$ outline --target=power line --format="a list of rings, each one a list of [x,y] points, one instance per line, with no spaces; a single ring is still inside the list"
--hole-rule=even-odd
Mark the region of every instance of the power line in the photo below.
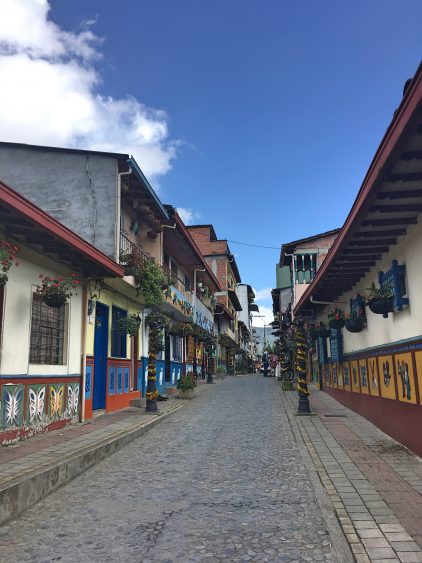
[[[226,238],[227,242],[234,244],[235,244],[252,247],[269,249],[280,250],[280,245],[279,247],[267,246],[263,245],[259,245],[248,243],[240,242],[227,239]]]
[[[252,247],[269,249],[280,250],[281,246],[281,245],[277,247],[272,246],[268,246],[255,244],[236,241],[231,240],[227,239],[218,239],[221,240],[225,240],[230,243],[235,244]],[[195,236],[201,236],[208,239],[210,235],[197,232],[196,231]]]

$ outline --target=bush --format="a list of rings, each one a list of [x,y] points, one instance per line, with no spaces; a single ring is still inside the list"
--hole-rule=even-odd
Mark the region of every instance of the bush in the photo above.
[[[177,389],[180,390],[184,391],[192,389],[192,391],[195,387],[195,383],[194,379],[193,374],[192,372],[188,372],[186,375],[182,375],[177,382]]]
[[[223,366],[218,366],[215,371],[216,373],[217,374],[226,375],[227,372],[225,367]]]

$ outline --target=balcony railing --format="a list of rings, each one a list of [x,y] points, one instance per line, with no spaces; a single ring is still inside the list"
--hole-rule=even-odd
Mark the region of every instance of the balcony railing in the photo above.
[[[125,234],[121,232],[120,235],[120,245],[119,262],[124,265],[130,261],[135,261],[141,264],[145,261],[150,260],[155,260],[152,256],[145,252],[137,245],[131,241],[129,239]]]

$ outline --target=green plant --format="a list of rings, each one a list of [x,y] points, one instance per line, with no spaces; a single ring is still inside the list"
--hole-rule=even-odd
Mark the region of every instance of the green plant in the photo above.
[[[52,278],[41,273],[38,277],[42,280],[40,285],[38,285],[36,290],[37,294],[42,296],[43,298],[56,296],[64,298],[66,300],[73,295],[73,291],[82,283],[76,278],[76,274],[72,273],[70,277],[62,278],[58,277]]]
[[[139,274],[135,275],[135,279],[138,285],[137,290],[138,294],[142,294],[147,305],[159,305],[163,299],[163,291],[170,284],[167,276],[163,269],[151,258],[144,261],[142,269]]]
[[[152,310],[146,317],[146,324],[149,329],[149,344],[150,348],[153,348],[155,354],[164,350],[164,331],[166,323],[165,317],[157,310]]]
[[[4,285],[8,281],[8,277],[6,273],[10,269],[17,254],[19,250],[19,247],[8,242],[4,240],[0,240],[0,260],[1,266],[0,281],[0,285]]]
[[[135,336],[137,332],[140,323],[140,319],[138,315],[132,314],[128,316],[118,320],[118,326],[120,331],[128,334],[131,336]]]
[[[216,374],[226,375],[227,370],[226,369],[224,366],[218,366],[216,369]]]
[[[336,307],[328,314],[328,318],[330,321],[335,320],[337,321],[342,320],[345,318],[345,315],[343,311],[337,307]]]
[[[366,288],[366,291],[368,291],[368,295],[366,297],[366,301],[370,301],[371,299],[384,298],[389,299],[387,298],[392,298],[394,295],[393,290],[392,288],[388,286],[384,287],[377,287],[373,281],[370,288]]]
[[[193,390],[196,386],[193,374],[192,372],[187,372],[186,374],[181,376],[177,382],[177,386],[176,384],[177,389],[182,391]]]

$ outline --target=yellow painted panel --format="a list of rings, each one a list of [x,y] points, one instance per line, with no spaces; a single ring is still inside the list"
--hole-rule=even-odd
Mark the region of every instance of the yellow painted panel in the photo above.
[[[393,360],[391,355],[385,356],[378,357],[378,365],[380,377],[380,385],[381,397],[391,399],[396,399],[395,385],[394,381]]]
[[[347,391],[351,391],[351,384],[350,367],[349,362],[344,362],[342,368],[343,366],[343,372],[344,390]]]
[[[354,392],[360,392],[359,377],[359,366],[357,361],[355,360],[354,360],[350,362],[350,371],[352,390]]]
[[[338,377],[337,366],[336,364],[332,364],[331,366],[331,370],[333,386],[335,388],[339,387],[338,386]]]
[[[359,369],[360,379],[361,389],[361,393],[368,394],[369,394],[368,372],[366,361],[367,360],[359,360]]]
[[[398,397],[400,401],[411,403],[416,403],[415,383],[412,359],[412,353],[403,353],[395,356],[395,362],[398,393]]]
[[[379,391],[377,371],[377,362],[376,358],[370,358],[367,360],[368,372],[368,383],[369,381],[370,394],[374,396],[379,396]]]
[[[420,401],[422,405],[422,351],[419,351],[415,353],[417,376],[419,391]]]
[[[337,375],[338,387],[339,389],[343,389],[344,385],[343,372],[343,368],[342,364],[337,364]]]

